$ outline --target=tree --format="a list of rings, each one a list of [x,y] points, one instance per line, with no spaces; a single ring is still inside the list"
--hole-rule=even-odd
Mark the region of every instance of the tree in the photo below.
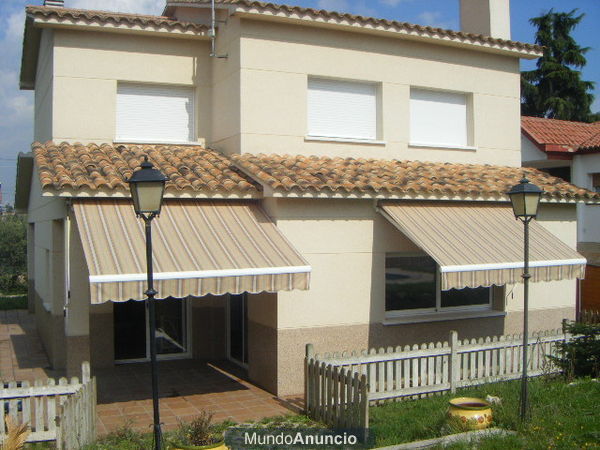
[[[26,278],[27,268],[26,264],[27,242],[26,232],[27,228],[26,222],[23,217],[15,215],[0,216],[0,293],[10,294],[26,290]]]
[[[594,83],[582,80],[580,71],[587,63],[585,56],[590,47],[580,47],[570,34],[583,18],[584,14],[576,16],[577,8],[569,12],[555,12],[552,8],[546,14],[530,19],[530,23],[537,27],[535,43],[544,47],[543,55],[537,62],[537,69],[529,71],[523,71],[521,76],[522,96],[522,111],[523,115],[587,122],[592,121],[593,117],[590,110],[594,97],[589,91],[594,88]]]

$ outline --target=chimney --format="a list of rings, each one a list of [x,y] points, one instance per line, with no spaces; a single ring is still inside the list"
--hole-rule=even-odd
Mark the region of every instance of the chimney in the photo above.
[[[461,31],[470,33],[479,34],[509,40],[511,39],[510,26],[510,0],[460,0],[460,15]]]
[[[43,6],[54,7],[64,7],[64,0],[44,0]]]

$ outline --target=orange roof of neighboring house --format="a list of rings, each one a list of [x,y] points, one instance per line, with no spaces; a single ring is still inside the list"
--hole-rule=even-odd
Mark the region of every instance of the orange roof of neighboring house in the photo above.
[[[250,11],[257,11],[261,13],[282,14],[295,18],[308,18],[320,21],[327,20],[333,20],[340,24],[346,23],[368,27],[381,26],[391,30],[445,39],[458,39],[466,43],[474,44],[498,46],[511,50],[523,51],[540,55],[543,51],[543,47],[537,45],[491,37],[483,35],[413,24],[406,22],[385,19],[327,10],[283,4],[250,0],[216,0],[216,3],[230,5]],[[167,0],[166,12],[172,11],[172,7],[181,4],[209,4],[211,0]]]
[[[201,192],[213,194],[256,194],[261,189],[258,184],[238,171],[228,158],[215,151],[206,149],[200,146],[91,144],[87,145],[49,142],[45,144],[37,143],[32,144],[33,154],[42,189],[67,190],[77,191],[82,190],[123,190],[130,191],[126,181],[140,165],[145,154],[149,160],[168,177],[166,188],[167,193],[175,191]]]
[[[27,6],[26,9],[27,14],[36,18],[66,20],[82,20],[91,23],[137,26],[144,26],[165,27],[169,29],[178,29],[182,31],[205,31],[209,28],[204,25],[188,22],[179,21],[169,17],[163,16],[144,15],[104,11],[66,8],[62,7]]]
[[[409,161],[318,157],[314,156],[264,155],[243,154],[232,156],[233,161],[248,174],[273,190],[284,193],[296,192],[303,193],[355,193],[371,195],[396,196],[471,197],[501,197],[524,176],[544,190],[546,198],[559,200],[572,199],[600,199],[600,195],[573,185],[535,169],[486,165],[475,165]]]
[[[590,123],[579,122],[524,116],[521,121],[522,130],[541,150],[555,152],[567,152],[571,153],[579,151],[600,150],[600,122]]]

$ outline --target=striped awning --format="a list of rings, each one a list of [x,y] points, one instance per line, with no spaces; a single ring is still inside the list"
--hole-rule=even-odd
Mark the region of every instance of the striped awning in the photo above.
[[[159,298],[231,294],[269,292],[297,289],[308,290],[311,268],[281,233],[261,208],[255,202],[231,201],[165,200],[159,217],[152,220],[153,263],[155,286]],[[111,301],[143,300],[146,287],[146,269],[145,238],[143,220],[137,219],[130,200],[77,200],[73,202],[74,216],[80,235],[89,272],[91,302],[96,304]]]
[[[442,290],[471,287],[512,284],[522,281],[523,264],[523,223],[515,219],[511,205],[438,202],[384,202],[379,205],[381,213],[405,235],[436,261],[440,268]],[[586,259],[547,230],[533,219],[530,224],[530,269],[532,281],[545,281],[584,278]]]

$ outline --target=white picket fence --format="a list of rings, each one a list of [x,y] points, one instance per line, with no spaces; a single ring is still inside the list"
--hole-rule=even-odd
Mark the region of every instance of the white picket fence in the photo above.
[[[340,367],[334,367],[325,363],[318,364],[311,362],[306,365],[306,394],[305,403],[308,414],[315,419],[326,423],[335,428],[353,429],[358,430],[368,428],[368,384],[365,376]]]
[[[522,372],[522,335],[498,336],[459,341],[457,332],[451,331],[448,342],[441,342],[392,348],[387,348],[319,355],[314,353],[312,344],[307,344],[305,361],[306,369],[305,403],[308,414],[315,418],[315,412],[327,407],[335,411],[319,412],[320,416],[325,418],[340,415],[340,401],[334,393],[322,392],[324,374],[331,374],[336,367],[348,373],[366,377],[368,405],[379,401],[412,396],[422,396],[449,390],[453,392],[458,388],[519,378]],[[528,343],[528,375],[533,376],[559,371],[546,356],[557,354],[556,343],[571,338],[559,330],[532,333]]]
[[[3,415],[11,415],[16,423],[27,423],[30,431],[27,442],[56,441],[56,448],[70,450],[79,448],[95,439],[96,433],[96,380],[90,376],[90,367],[88,362],[83,362],[82,367],[82,376],[81,383],[76,376],[70,379],[62,378],[57,381],[53,379],[37,380],[32,385],[27,381],[0,382],[0,405]],[[0,426],[0,443],[6,436],[6,431],[4,420]]]

